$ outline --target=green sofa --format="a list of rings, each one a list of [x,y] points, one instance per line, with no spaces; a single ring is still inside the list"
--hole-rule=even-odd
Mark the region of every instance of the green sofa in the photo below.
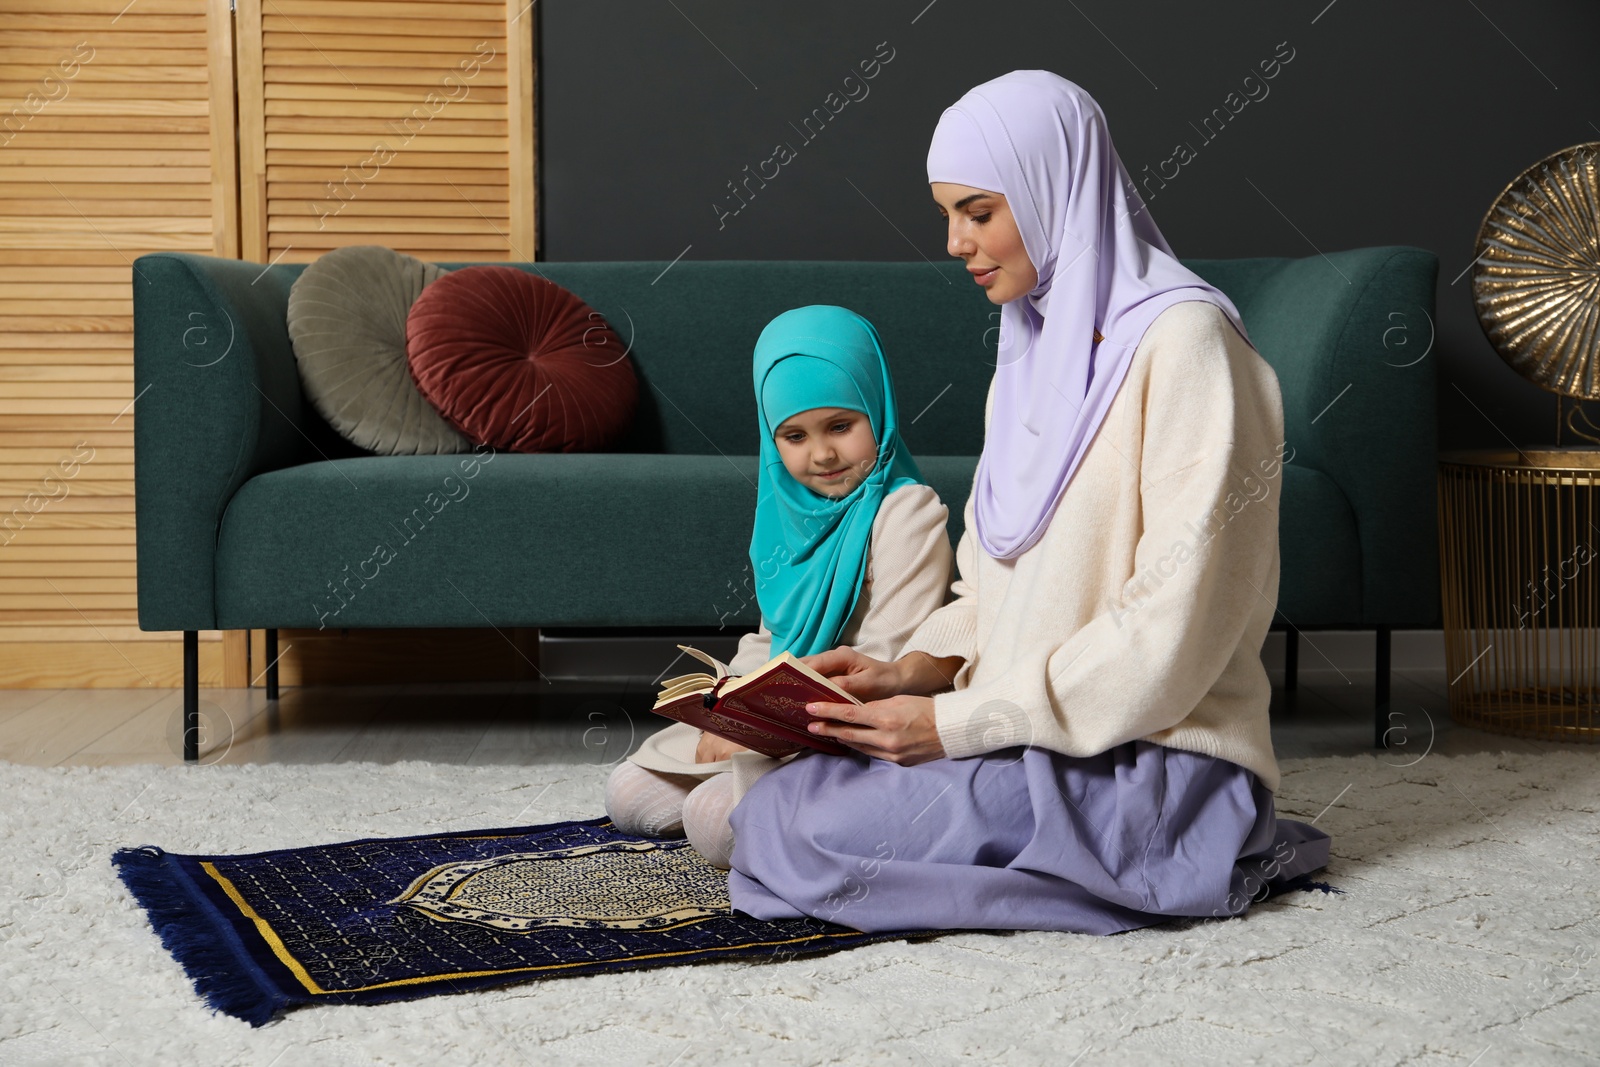
[[[194,757],[197,630],[286,627],[754,627],[759,617],[746,556],[756,479],[756,427],[748,368],[753,341],[771,316],[800,304],[837,303],[861,312],[880,328],[893,369],[905,437],[925,476],[950,506],[950,538],[956,542],[982,439],[982,414],[999,316],[957,262],[607,262],[522,264],[577,293],[603,314],[628,343],[642,381],[639,414],[629,437],[609,453],[375,457],[338,438],[303,396],[284,318],[290,287],[302,268],[160,252],[138,258],[134,288],[138,614],[141,630],[185,632],[188,754]],[[1255,343],[1280,378],[1292,461],[1284,468],[1281,516],[1282,573],[1276,627],[1289,630],[1290,684],[1298,629],[1361,628],[1377,632],[1379,664],[1375,741],[1383,743],[1389,628],[1439,624],[1435,497],[1435,376],[1429,350],[1437,258],[1425,249],[1378,246],[1313,257],[1185,261],[1235,300]]]

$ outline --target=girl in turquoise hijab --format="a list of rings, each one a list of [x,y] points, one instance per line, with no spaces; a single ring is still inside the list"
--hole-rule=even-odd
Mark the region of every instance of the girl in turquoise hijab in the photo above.
[[[901,438],[892,383],[879,336],[869,320],[840,306],[811,305],[780,314],[766,326],[755,345],[753,367],[760,447],[758,498],[749,552],[761,614],[772,634],[771,656],[786,651],[801,657],[833,648],[858,602],[874,519],[884,498],[903,486],[923,483],[921,473]],[[874,448],[859,435],[824,441],[788,421],[824,409],[844,409],[866,415]],[[837,472],[817,469],[817,462],[835,462],[841,465]]]
[[[878,334],[868,320],[840,306],[815,305],[784,312],[769,323],[755,345],[753,367],[760,449],[758,497],[749,554],[764,627],[744,637],[728,673],[754,670],[784,650],[801,657],[833,648],[846,641],[895,656],[906,635],[945,602],[953,559],[946,528],[948,509],[924,480],[900,436],[893,387]],[[794,757],[774,759],[679,722],[653,733],[610,774],[606,791],[606,812],[621,831],[651,837],[682,835],[715,866],[728,868],[734,842],[728,814],[752,782]],[[871,541],[875,525],[882,540],[875,552]]]

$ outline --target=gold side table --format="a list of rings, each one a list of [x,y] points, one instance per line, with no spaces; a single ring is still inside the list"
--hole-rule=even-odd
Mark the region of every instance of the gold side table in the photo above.
[[[1439,507],[1441,586],[1450,715],[1455,722],[1489,731],[1546,740],[1600,741],[1600,496],[1600,448],[1547,448],[1531,450],[1472,450],[1439,454]]]

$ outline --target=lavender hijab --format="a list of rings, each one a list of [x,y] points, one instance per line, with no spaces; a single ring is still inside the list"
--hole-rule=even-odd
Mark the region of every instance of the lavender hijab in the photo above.
[[[1180,264],[1140,199],[1115,150],[1101,108],[1083,88],[1046,70],[1014,71],[973,88],[941,115],[928,153],[928,179],[1004,193],[1039,282],[1031,294],[1004,304],[990,420],[973,490],[976,534],[985,551],[997,559],[1016,558],[1039,540],[1115,396],[1148,325],[1170,304],[1195,300],[1217,303],[1248,343],[1241,317],[1228,297]]]

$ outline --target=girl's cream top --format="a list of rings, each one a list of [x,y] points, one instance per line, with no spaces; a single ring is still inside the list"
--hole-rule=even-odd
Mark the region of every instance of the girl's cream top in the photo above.
[[[882,499],[872,525],[864,578],[855,608],[839,634],[838,644],[850,646],[869,656],[883,660],[895,660],[908,636],[946,601],[953,573],[953,555],[947,531],[948,508],[926,483],[903,486]],[[695,764],[694,755],[701,731],[685,724],[674,723],[647,738],[629,760],[650,769],[667,773],[706,775],[733,768],[730,760]],[[731,674],[740,675],[765,665],[771,657],[771,633],[763,619],[757,631],[743,636],[728,667]],[[752,752],[740,756],[766,762],[755,769],[763,770],[782,762]]]

